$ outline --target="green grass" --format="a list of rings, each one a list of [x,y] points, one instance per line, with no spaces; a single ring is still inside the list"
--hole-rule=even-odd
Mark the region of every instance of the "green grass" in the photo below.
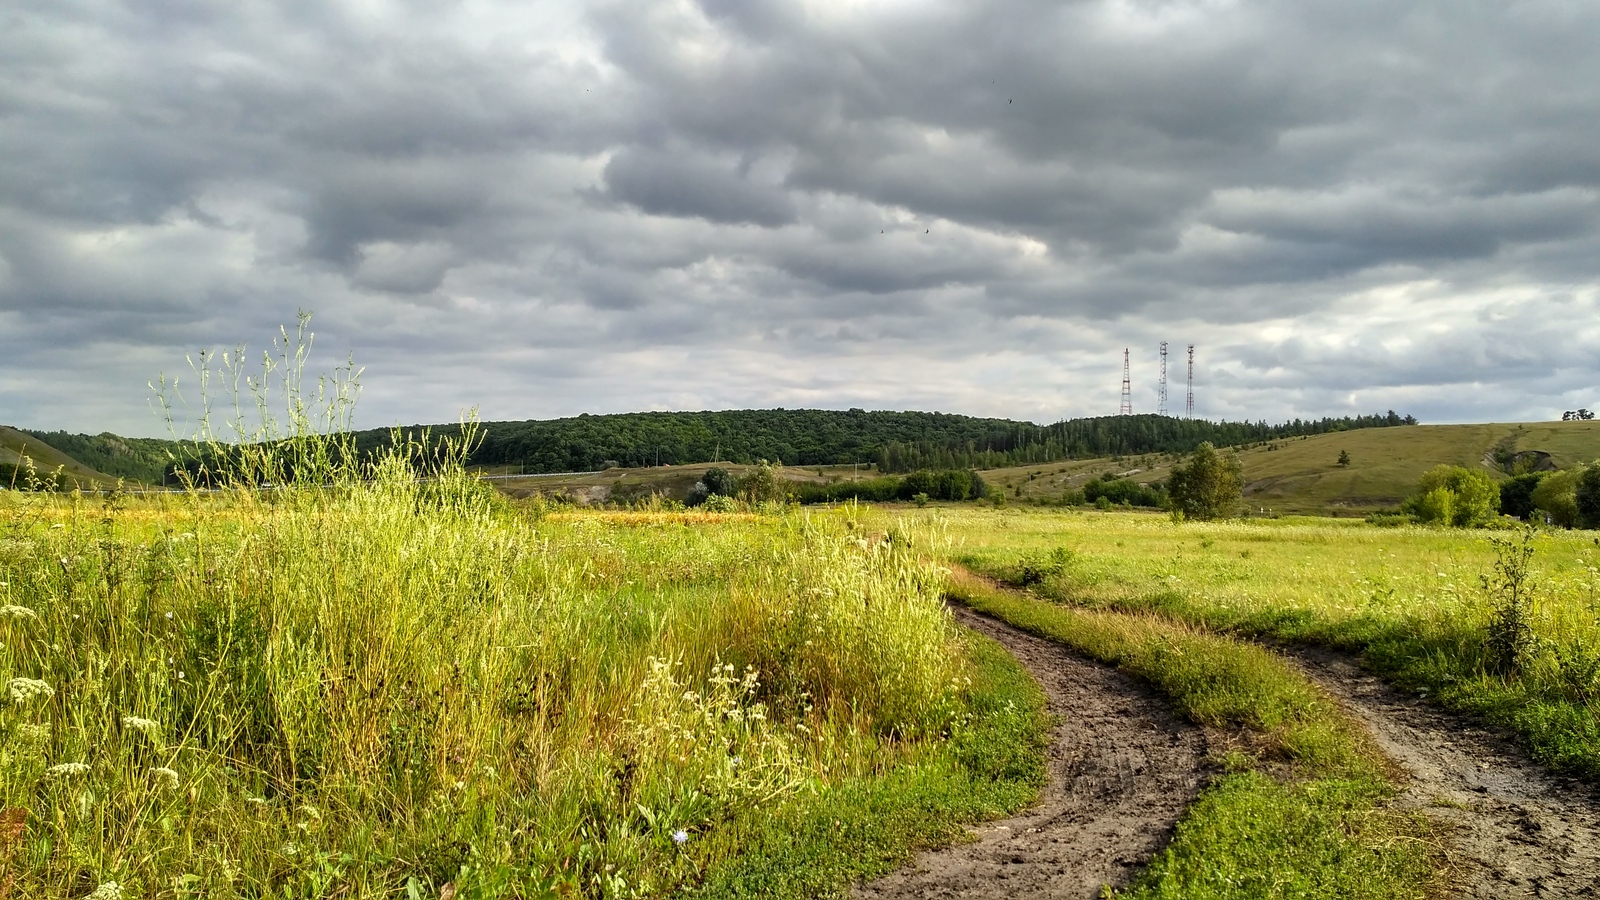
[[[1393,794],[1378,754],[1363,731],[1290,665],[1261,647],[1205,633],[1159,617],[1067,608],[992,586],[971,576],[957,579],[951,592],[965,604],[1148,679],[1194,722],[1247,736],[1225,759],[1230,772],[1206,789],[1180,822],[1174,840],[1122,896],[1134,898],[1202,898],[1425,897],[1439,888],[1435,854],[1428,843],[1429,827],[1420,817],[1392,812],[1383,804]]]
[[[0,839],[0,880],[18,896],[62,896],[113,881],[136,897],[436,897],[448,882],[460,896],[655,896],[698,889],[709,895],[814,896],[954,833],[957,823],[1017,808],[1039,781],[1040,703],[1010,663],[956,631],[942,605],[944,574],[909,548],[929,543],[914,526],[868,541],[854,511],[786,515],[532,514],[512,508],[456,468],[425,485],[398,464],[323,486],[137,499],[4,495],[0,508],[0,808],[23,811],[18,839]]]
[[[1212,631],[1327,646],[1364,655],[1369,665],[1401,686],[1424,691],[1448,708],[1479,717],[1519,738],[1537,758],[1555,770],[1600,780],[1600,547],[1592,532],[1544,532],[1535,538],[1529,616],[1534,642],[1520,675],[1496,671],[1484,647],[1494,599],[1481,584],[1497,558],[1490,540],[1507,533],[1416,528],[1379,528],[1348,520],[1306,519],[1175,525],[1160,517],[1139,514],[948,511],[942,514],[960,557],[982,572],[1014,578],[1024,558],[1042,559],[1057,547],[1068,549],[1067,563],[1034,587],[1042,596],[1081,608],[1163,614]]]
[[[1362,515],[1374,509],[1396,506],[1413,492],[1422,474],[1440,463],[1481,468],[1486,454],[1503,442],[1512,450],[1542,450],[1551,454],[1553,462],[1564,468],[1600,458],[1600,422],[1543,422],[1520,424],[1427,425],[1358,430],[1271,441],[1240,451],[1246,483],[1243,505],[1256,515],[1267,508],[1278,514]],[[1136,471],[1130,477],[1145,484],[1167,478],[1173,460],[1158,453],[1123,458],[1067,461],[986,471],[981,473],[987,482],[1003,488],[1012,500],[1053,500],[1097,475]],[[1351,463],[1347,468],[1336,465],[1341,450],[1350,453]]]

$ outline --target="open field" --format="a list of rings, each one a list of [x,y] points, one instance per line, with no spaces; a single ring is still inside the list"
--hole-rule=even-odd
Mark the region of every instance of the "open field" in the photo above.
[[[945,510],[937,513],[952,531],[957,556],[979,570],[1008,580],[1034,580],[1037,593],[1070,606],[1175,617],[1209,630],[1319,645],[1364,654],[1369,663],[1400,684],[1426,693],[1449,708],[1478,716],[1517,736],[1546,766],[1600,781],[1600,546],[1592,532],[1543,532],[1531,538],[1533,554],[1523,582],[1526,637],[1516,671],[1504,671],[1486,644],[1495,609],[1505,605],[1505,577],[1495,566],[1512,559],[1521,538],[1518,533],[1405,528],[1381,529],[1350,521],[1299,519],[1176,525],[1161,515],[1131,513]]]
[[[785,516],[646,514],[529,517],[460,473],[428,485],[394,475],[338,488],[106,501],[14,494],[0,502],[0,671],[8,692],[0,709],[0,897],[75,896],[114,882],[126,897],[439,897],[653,896],[701,886],[715,894],[813,897],[885,868],[912,846],[951,838],[958,823],[1014,810],[1033,796],[1039,772],[1037,693],[993,646],[955,630],[942,606],[943,572],[906,548],[927,542],[913,529],[868,538],[848,512]]]
[[[1600,423],[1587,421],[1467,425],[1424,425],[1358,430],[1271,441],[1239,451],[1246,482],[1244,502],[1253,515],[1269,511],[1282,514],[1361,515],[1376,509],[1395,506],[1413,492],[1420,476],[1439,463],[1498,470],[1491,464],[1497,448],[1511,452],[1540,451],[1550,454],[1551,464],[1563,468],[1600,458]],[[1175,458],[1155,454],[1114,459],[1079,460],[983,471],[984,481],[1004,489],[1010,499],[1053,501],[1097,476],[1125,476],[1145,484],[1166,480]],[[1341,450],[1350,453],[1351,463],[1347,468],[1336,464]]]

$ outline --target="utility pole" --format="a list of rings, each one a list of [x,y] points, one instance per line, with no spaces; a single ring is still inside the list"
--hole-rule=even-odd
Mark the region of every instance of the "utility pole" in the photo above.
[[[1189,344],[1187,348],[1188,359],[1187,364],[1187,393],[1185,411],[1185,419],[1192,419],[1194,415],[1194,393],[1193,388],[1194,366],[1194,352],[1195,348],[1193,344]]]
[[[1121,400],[1119,415],[1128,415],[1132,414],[1130,373],[1129,366],[1129,350],[1125,347],[1124,354],[1124,361],[1121,388]]]
[[[1158,392],[1157,415],[1162,416],[1167,416],[1167,374],[1168,342],[1160,341],[1160,359],[1158,383]]]

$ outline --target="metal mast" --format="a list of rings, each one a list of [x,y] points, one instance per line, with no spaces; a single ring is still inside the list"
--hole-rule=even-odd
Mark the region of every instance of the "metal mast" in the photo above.
[[[1188,358],[1187,369],[1187,394],[1185,410],[1185,418],[1194,418],[1194,396],[1193,387],[1194,365],[1194,345],[1190,344],[1187,349]]]
[[[1167,374],[1168,342],[1162,341],[1160,345],[1160,359],[1158,385],[1157,415],[1167,416]]]
[[[1131,395],[1131,385],[1129,367],[1129,350],[1125,347],[1124,354],[1124,361],[1121,388],[1121,403],[1119,415],[1128,415],[1132,414]]]

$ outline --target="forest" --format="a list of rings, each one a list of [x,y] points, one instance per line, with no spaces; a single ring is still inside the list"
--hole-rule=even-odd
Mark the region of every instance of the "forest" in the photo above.
[[[1290,421],[1279,424],[1182,419],[1155,415],[1114,416],[1068,419],[1051,425],[932,412],[779,409],[700,412],[648,412],[485,423],[468,464],[534,474],[711,462],[754,463],[764,459],[794,465],[874,464],[883,473],[906,473],[924,470],[985,469],[1058,460],[1150,453],[1186,453],[1205,440],[1219,446],[1356,429],[1416,424],[1415,418],[1394,413]],[[35,437],[96,470],[132,481],[158,483],[175,481],[174,457],[192,458],[177,441],[30,430]],[[396,434],[409,441],[427,432],[435,438],[459,435],[460,425],[415,426],[364,430],[350,435],[364,456],[388,447]]]

